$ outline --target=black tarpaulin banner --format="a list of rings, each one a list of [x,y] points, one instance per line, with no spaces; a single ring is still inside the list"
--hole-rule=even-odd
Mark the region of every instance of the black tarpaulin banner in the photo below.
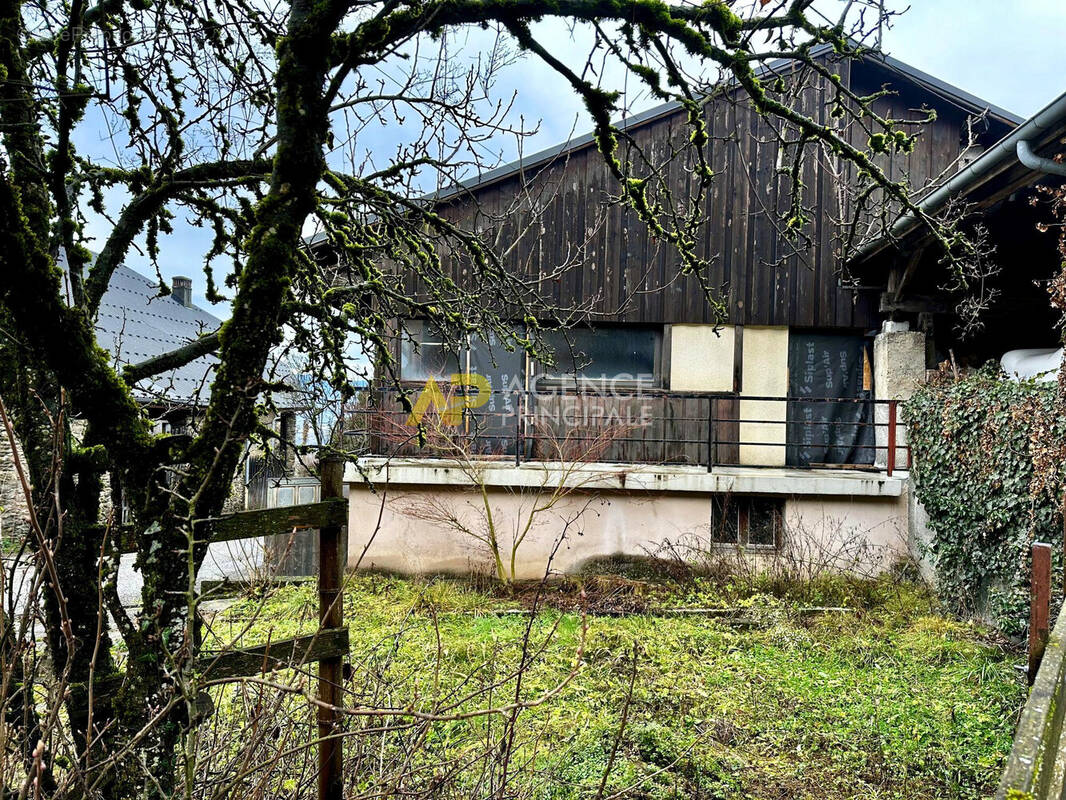
[[[806,466],[812,464],[872,464],[874,459],[873,403],[868,402],[872,397],[867,347],[864,336],[789,332],[789,400],[787,404],[787,465]]]

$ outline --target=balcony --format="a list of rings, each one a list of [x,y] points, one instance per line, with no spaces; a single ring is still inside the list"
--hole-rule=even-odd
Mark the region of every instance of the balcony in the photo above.
[[[369,390],[353,421],[365,437],[368,456],[401,464],[429,466],[428,460],[443,464],[460,459],[475,459],[518,467],[527,464],[560,463],[598,465],[643,465],[647,468],[627,474],[661,475],[658,479],[683,484],[696,471],[734,477],[770,467],[789,471],[833,471],[843,475],[879,473],[890,477],[909,466],[910,455],[898,417],[897,401],[864,398],[765,397],[726,393],[677,392],[633,387],[557,387],[536,390],[491,391],[449,386],[445,392],[435,384]]]

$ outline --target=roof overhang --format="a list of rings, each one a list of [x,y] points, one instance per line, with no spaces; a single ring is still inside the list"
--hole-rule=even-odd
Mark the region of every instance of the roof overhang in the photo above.
[[[1061,152],[1066,130],[1066,93],[1063,93],[1037,113],[1023,122],[979,157],[918,201],[917,205],[923,214],[933,216],[943,211],[951,202],[962,201],[968,204],[974,212],[990,208],[1019,190],[1047,179],[1047,170],[1038,166],[1027,166],[1019,155],[1019,144],[1023,155],[1028,151],[1047,160]],[[862,245],[851,259],[852,268],[858,267],[890,249],[907,252],[919,249],[929,242],[928,232],[918,215],[909,212],[895,221],[887,233]]]

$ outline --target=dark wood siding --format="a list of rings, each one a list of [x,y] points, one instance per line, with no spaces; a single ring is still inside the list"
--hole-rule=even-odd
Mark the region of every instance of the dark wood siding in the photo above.
[[[706,280],[726,298],[729,323],[814,328],[868,329],[879,325],[878,291],[841,285],[836,223],[842,204],[835,172],[847,179],[850,173],[822,151],[807,159],[803,175],[811,238],[798,246],[779,234],[780,219],[789,206],[788,181],[780,174],[779,149],[768,122],[743,103],[721,97],[708,103],[705,113],[711,139],[706,156],[717,177],[706,196],[698,199],[708,217],[697,238],[697,252],[708,260]],[[465,228],[497,234],[499,247],[519,236],[521,241],[504,258],[509,270],[542,280],[541,295],[548,304],[566,307],[583,305],[600,321],[657,323],[712,322],[712,313],[694,278],[679,276],[676,251],[649,233],[633,212],[609,201],[619,191],[598,153],[588,145],[558,158],[552,165],[510,175],[443,203],[440,212]],[[889,84],[899,93],[877,100],[879,113],[897,118],[924,118],[923,105],[937,109],[938,119],[926,128],[913,152],[885,157],[885,167],[894,178],[908,177],[915,188],[942,172],[959,157],[968,113],[955,104],[875,64],[836,65],[844,83],[863,93]],[[669,163],[669,185],[676,198],[689,198],[695,184],[687,157],[670,160],[669,156],[690,134],[679,111],[643,123],[628,133],[654,163]],[[800,96],[800,109],[825,124],[834,124],[827,103],[831,95],[825,82],[811,81]],[[469,268],[456,264],[450,266],[459,282],[470,281]],[[992,123],[984,138],[994,140],[1005,132],[1001,123]],[[865,146],[866,133],[854,126],[850,135],[857,144]],[[411,281],[407,289],[417,295],[419,286]],[[623,159],[633,155],[623,147]]]

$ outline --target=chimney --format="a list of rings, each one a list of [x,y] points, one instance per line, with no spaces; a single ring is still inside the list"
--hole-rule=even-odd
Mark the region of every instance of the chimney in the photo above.
[[[172,294],[174,299],[186,307],[192,307],[192,279],[182,276],[175,276],[172,281]]]

